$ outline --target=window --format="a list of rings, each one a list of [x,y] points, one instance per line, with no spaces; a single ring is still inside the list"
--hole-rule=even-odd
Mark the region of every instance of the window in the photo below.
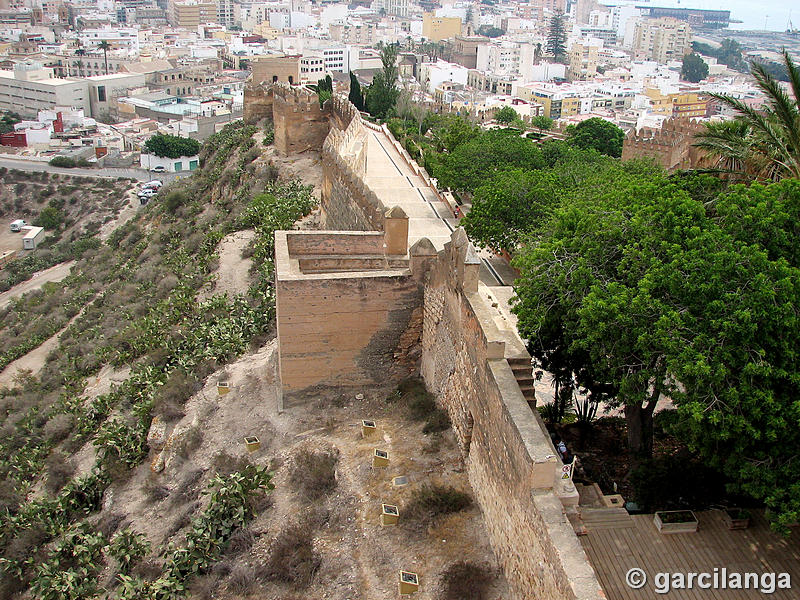
[[[106,93],[105,86],[98,86],[97,90],[98,102],[106,102]]]

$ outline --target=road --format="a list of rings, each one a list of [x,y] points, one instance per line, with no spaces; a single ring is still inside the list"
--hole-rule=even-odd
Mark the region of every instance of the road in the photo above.
[[[32,278],[18,284],[5,292],[0,293],[0,309],[4,308],[10,303],[12,299],[18,298],[27,292],[41,288],[45,283],[61,281],[68,276],[75,261],[68,261],[38,272],[33,274]]]
[[[0,167],[25,171],[55,173],[76,176],[82,176],[102,178],[117,178],[121,177],[135,179],[141,181],[147,181],[157,178],[167,183],[180,176],[186,176],[190,173],[151,173],[143,169],[129,168],[104,168],[100,169],[74,168],[61,168],[52,166],[45,162],[39,162],[3,157],[0,160]]]

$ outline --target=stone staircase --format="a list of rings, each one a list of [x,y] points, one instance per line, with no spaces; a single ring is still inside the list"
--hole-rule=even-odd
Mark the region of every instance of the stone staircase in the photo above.
[[[517,382],[523,395],[532,409],[536,408],[535,382],[533,374],[533,370],[530,357],[508,358],[508,362],[511,367]]]

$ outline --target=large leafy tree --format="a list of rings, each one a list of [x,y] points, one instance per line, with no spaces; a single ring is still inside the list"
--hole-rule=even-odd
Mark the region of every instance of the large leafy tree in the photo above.
[[[510,168],[537,169],[545,166],[541,151],[532,141],[519,137],[515,131],[501,130],[486,131],[457,146],[452,152],[441,156],[441,162],[435,174],[442,185],[460,191],[472,192],[497,172]]]
[[[637,458],[646,458],[652,454],[652,415],[659,396],[672,390],[668,372],[668,358],[681,330],[681,313],[665,300],[659,283],[672,264],[663,257],[667,249],[691,244],[696,221],[703,209],[676,185],[666,184],[662,178],[621,170],[611,170],[590,181],[554,212],[552,219],[531,238],[514,262],[521,272],[516,288],[519,301],[516,307],[521,335],[535,340],[543,331],[550,342],[549,352],[559,351],[572,363],[569,368],[592,376],[583,385],[609,386],[618,389],[610,404],[623,406],[628,427],[629,448]],[[567,348],[559,348],[559,341],[569,341]]]
[[[157,134],[149,138],[145,143],[145,150],[160,157],[175,158],[195,156],[200,152],[200,143],[193,139],[180,136]]]
[[[517,112],[510,106],[505,106],[500,108],[495,115],[495,122],[502,124],[509,124],[518,119],[519,117]]]
[[[461,222],[471,240],[480,246],[489,248],[496,252],[515,250],[520,241],[530,230],[531,226],[544,218],[562,193],[558,178],[550,171],[529,171],[517,169],[501,172],[476,189],[470,211]]]
[[[374,75],[373,80],[366,92],[366,108],[373,116],[385,119],[394,108],[400,91],[397,86],[398,70],[397,65],[398,45],[386,45],[381,48],[381,55],[382,69]]]
[[[681,71],[681,78],[689,82],[696,83],[701,81],[707,77],[709,72],[709,68],[705,61],[701,58],[699,54],[693,53],[684,56]]]
[[[593,149],[604,154],[619,158],[622,154],[622,148],[625,136],[623,130],[614,124],[599,117],[593,117],[573,126],[568,126],[566,130],[568,142],[574,146],[586,150]]]
[[[732,109],[737,115],[733,125],[712,124],[696,136],[697,141],[695,145],[705,150],[717,160],[717,166],[723,170],[765,180],[776,180],[791,177],[800,179],[800,73],[789,53],[784,50],[783,58],[790,85],[790,92],[785,91],[779,82],[760,63],[752,63],[751,68],[758,87],[767,98],[761,109],[753,108],[741,100],[724,94],[710,94],[715,98]]]
[[[800,443],[800,406],[797,402],[800,380],[797,369],[800,346],[800,322],[797,307],[800,303],[800,273],[796,243],[797,216],[800,209],[800,184],[794,179],[767,186],[736,186],[714,200],[710,214],[720,229],[715,246],[707,249],[710,259],[704,260],[704,268],[688,272],[682,283],[693,334],[675,355],[669,370],[684,385],[674,395],[684,419],[683,436],[709,462],[724,471],[742,491],[767,503],[780,526],[796,522],[800,516],[800,466],[796,456]]]
[[[566,59],[566,39],[565,18],[562,12],[559,11],[554,14],[550,21],[546,44],[547,53],[554,57],[557,62],[564,62]]]

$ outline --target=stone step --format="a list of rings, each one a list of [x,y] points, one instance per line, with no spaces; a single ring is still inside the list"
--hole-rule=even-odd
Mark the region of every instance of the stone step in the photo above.
[[[581,508],[581,520],[589,530],[615,529],[622,528],[630,528],[634,526],[633,521],[629,513],[623,508]]]
[[[507,359],[508,363],[513,367],[518,367],[525,366],[530,369],[532,369],[531,359],[527,357],[513,357]]]

